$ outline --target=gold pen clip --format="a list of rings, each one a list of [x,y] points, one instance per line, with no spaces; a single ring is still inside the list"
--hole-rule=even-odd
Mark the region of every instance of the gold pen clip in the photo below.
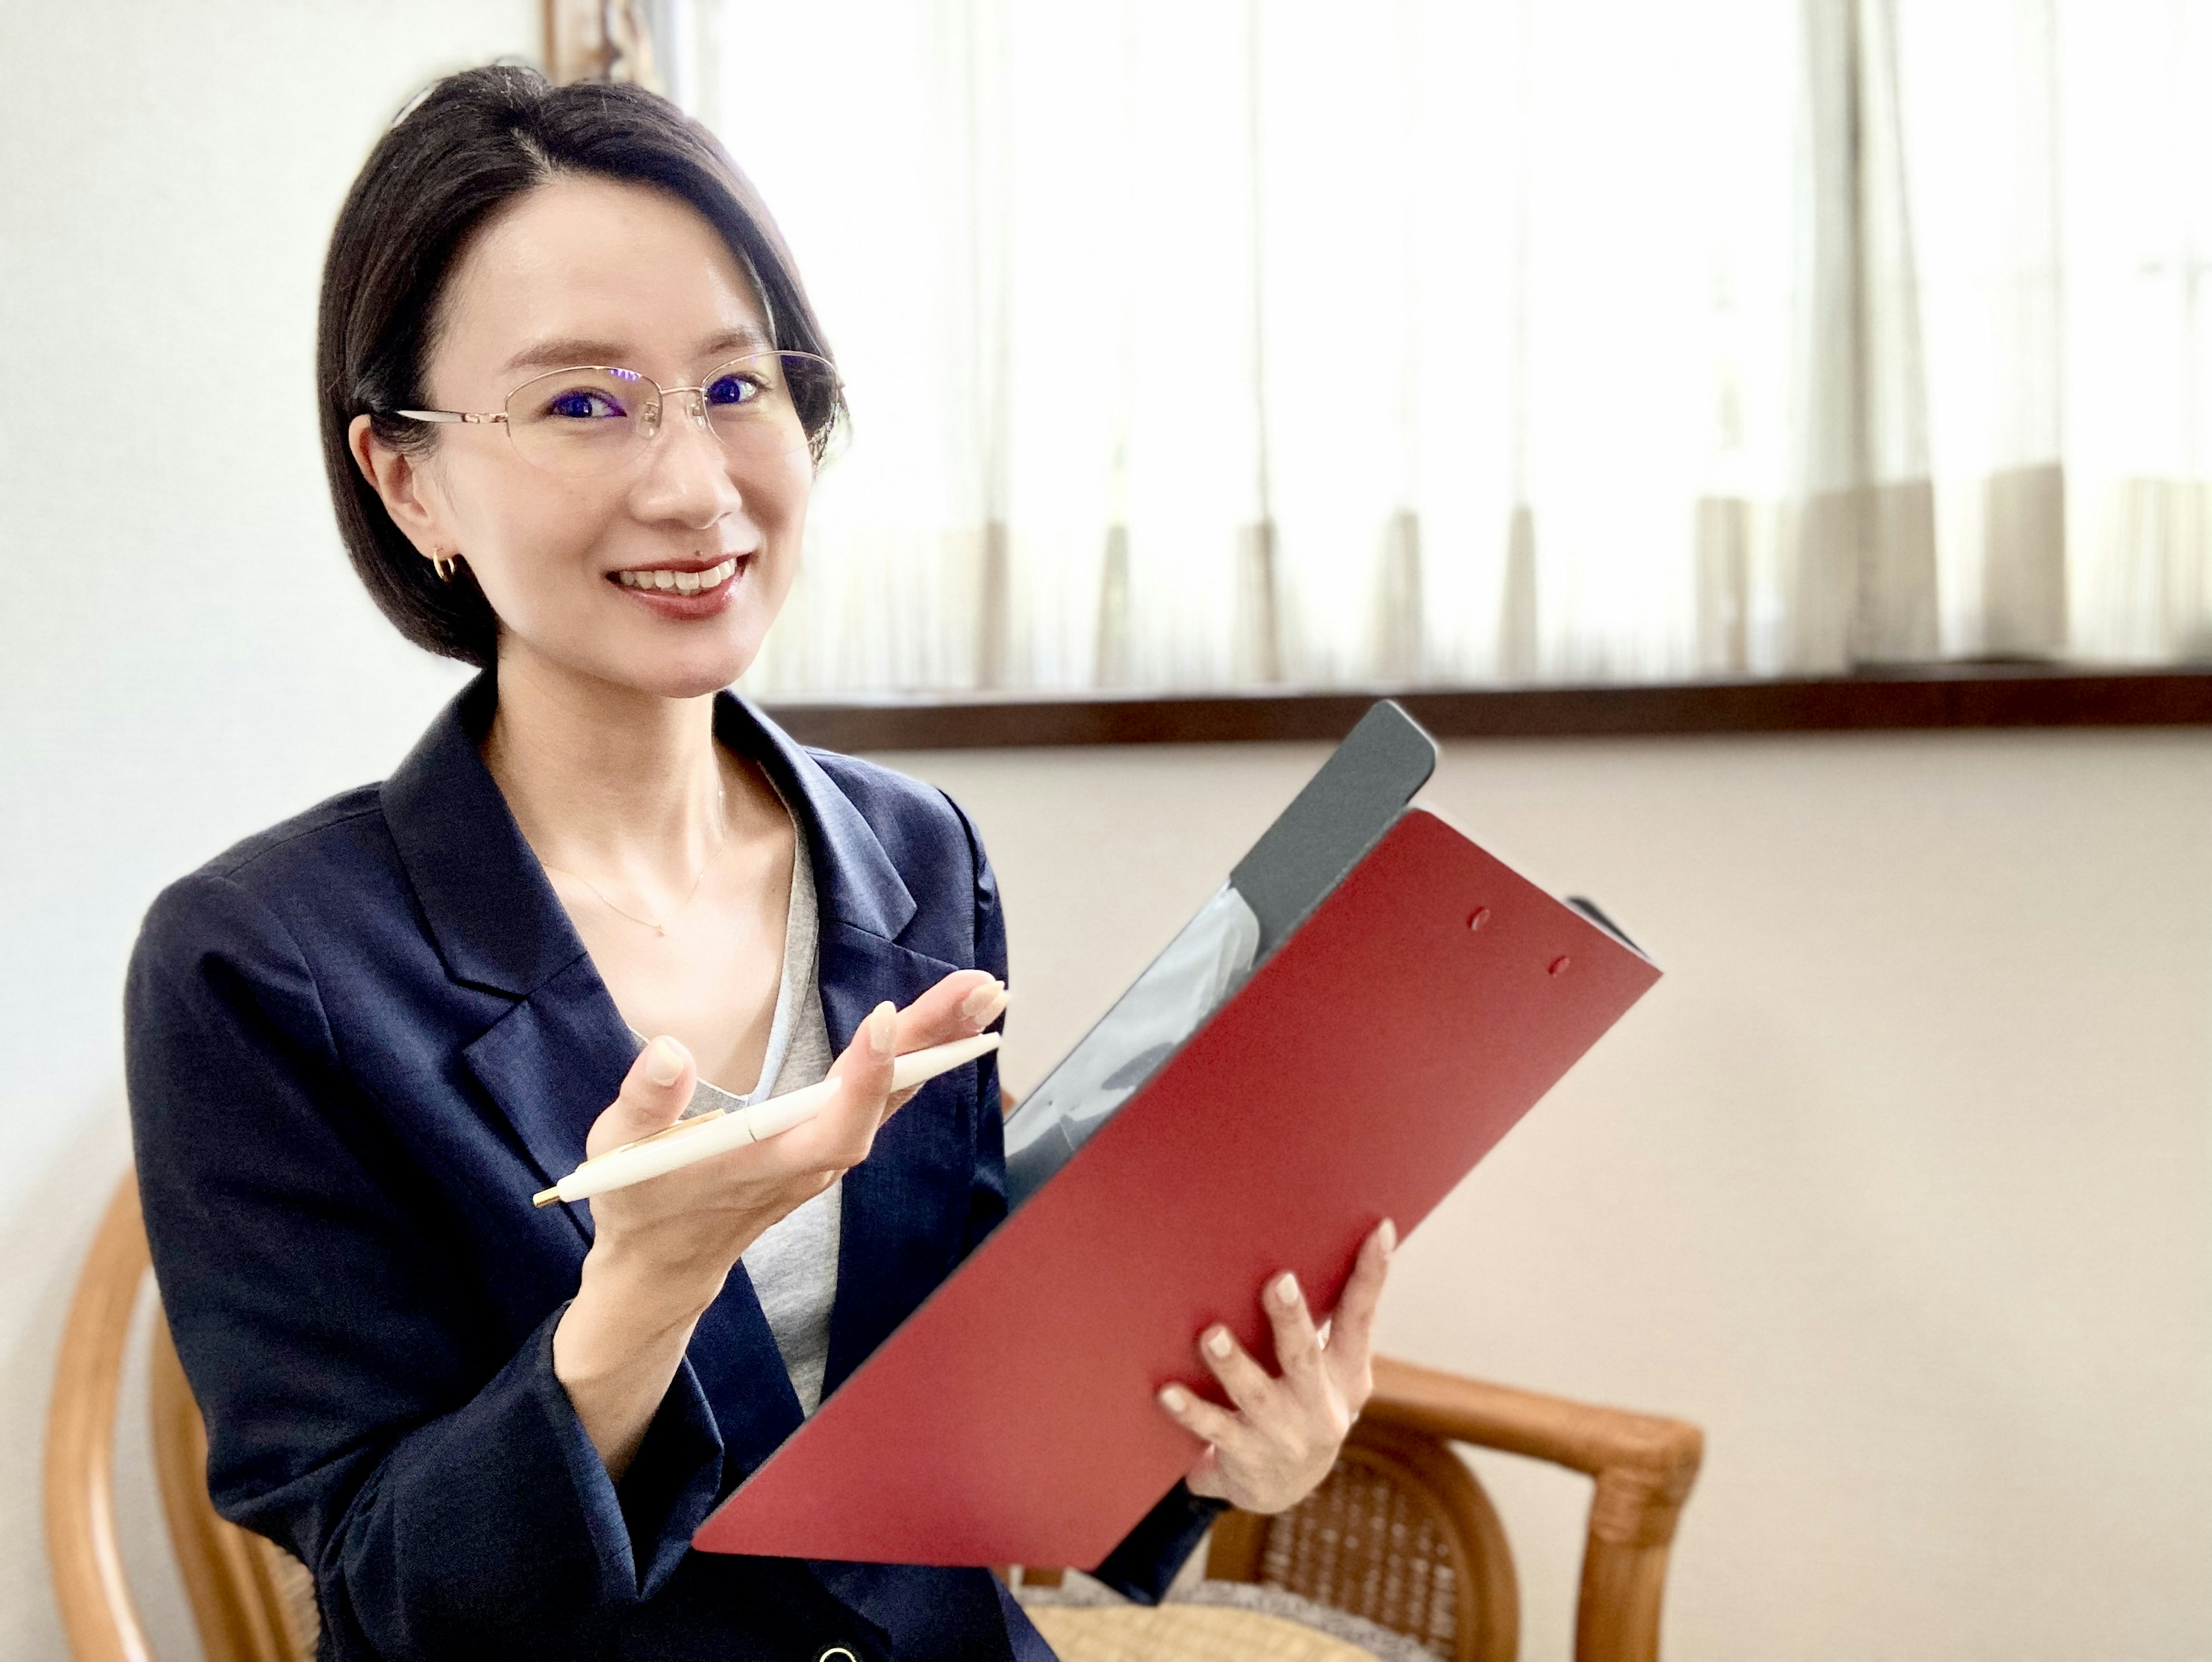
[[[717,1108],[679,1120],[660,1130],[619,1146],[607,1154],[617,1154],[672,1137],[726,1117],[727,1111]],[[560,1200],[557,1186],[537,1192],[532,1197],[533,1206],[541,1209]]]
[[[718,1108],[678,1120],[658,1131],[622,1145],[609,1153],[617,1153],[665,1140],[726,1117],[726,1110]]]

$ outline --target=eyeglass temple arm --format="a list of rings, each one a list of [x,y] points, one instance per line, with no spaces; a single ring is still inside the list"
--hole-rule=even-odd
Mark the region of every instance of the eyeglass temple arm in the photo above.
[[[473,424],[506,422],[509,417],[503,412],[462,412],[439,411],[403,409],[392,412],[400,417],[434,423],[465,423]]]

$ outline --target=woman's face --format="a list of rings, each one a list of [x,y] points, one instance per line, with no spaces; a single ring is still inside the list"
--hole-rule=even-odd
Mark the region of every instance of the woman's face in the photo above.
[[[552,667],[662,697],[691,697],[729,685],[750,666],[795,575],[813,468],[805,446],[728,445],[690,418],[690,399],[668,398],[658,432],[610,471],[576,476],[532,464],[499,423],[442,426],[430,451],[410,457],[378,444],[362,417],[352,430],[353,449],[398,524],[424,556],[459,552],[500,618],[502,666],[526,654]],[[712,225],[679,199],[647,186],[574,176],[540,186],[502,211],[469,244],[450,277],[423,380],[434,409],[497,412],[517,387],[551,371],[581,365],[619,366],[669,388],[699,386],[708,372],[770,341],[766,317],[739,264]],[[659,572],[698,593],[659,586]]]

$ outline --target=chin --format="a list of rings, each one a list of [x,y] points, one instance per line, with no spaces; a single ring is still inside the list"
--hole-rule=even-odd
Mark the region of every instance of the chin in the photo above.
[[[693,700],[727,688],[752,667],[779,606],[762,605],[764,596],[742,595],[716,615],[688,618],[641,618],[635,613],[635,600],[624,599],[613,618],[600,612],[568,617],[526,637],[535,656],[568,673],[629,691],[670,700]]]
[[[690,639],[656,641],[642,649],[623,654],[627,661],[606,669],[607,678],[667,699],[691,699],[708,695],[730,686],[753,665],[766,630],[744,627],[739,620],[732,619],[734,628],[699,632]]]
[[[686,653],[672,661],[665,657],[653,663],[627,666],[607,678],[658,697],[679,700],[698,698],[730,687],[750,666],[755,654],[750,653]]]

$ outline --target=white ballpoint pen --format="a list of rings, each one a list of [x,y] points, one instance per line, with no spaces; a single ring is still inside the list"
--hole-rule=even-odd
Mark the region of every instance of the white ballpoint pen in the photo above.
[[[586,1160],[553,1187],[536,1193],[532,1202],[538,1208],[583,1199],[623,1188],[784,1132],[816,1117],[833,1098],[840,1082],[835,1077],[735,1111],[715,1110],[678,1121],[660,1131]],[[891,1090],[902,1092],[999,1048],[1002,1036],[989,1032],[902,1054],[893,1061]]]

